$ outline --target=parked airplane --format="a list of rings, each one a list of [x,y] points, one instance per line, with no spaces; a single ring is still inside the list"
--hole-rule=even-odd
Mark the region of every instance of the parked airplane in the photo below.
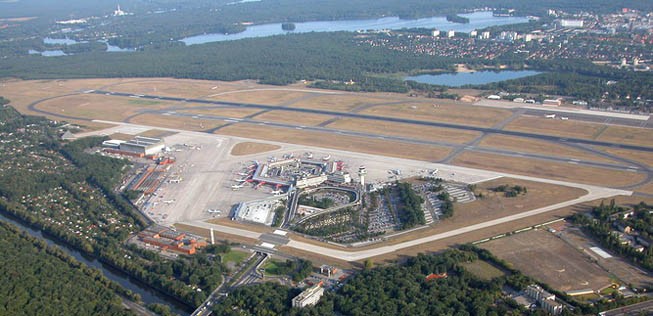
[[[246,179],[233,179],[233,181],[240,183],[246,182],[248,180]]]
[[[244,185],[240,184],[238,185],[233,185],[231,186],[232,190],[237,190],[244,187]]]
[[[546,117],[544,118],[550,118],[552,119],[556,117],[556,114],[548,114],[544,116]]]
[[[276,190],[269,192],[273,195],[281,195],[283,192],[280,190]]]

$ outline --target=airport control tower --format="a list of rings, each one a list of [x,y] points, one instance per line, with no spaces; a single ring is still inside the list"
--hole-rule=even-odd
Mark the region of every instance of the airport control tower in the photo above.
[[[360,183],[362,187],[365,187],[365,176],[367,173],[365,166],[360,166],[358,172],[359,177],[360,179]]]

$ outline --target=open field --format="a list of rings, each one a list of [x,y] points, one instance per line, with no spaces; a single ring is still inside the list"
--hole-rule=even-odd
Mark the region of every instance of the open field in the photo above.
[[[247,108],[227,107],[220,107],[222,108],[202,109],[196,109],[190,108],[182,110],[176,110],[176,112],[185,113],[189,113],[199,115],[208,115],[228,117],[235,118],[243,118],[252,115],[261,111],[260,109]]]
[[[567,137],[594,139],[605,127],[605,125],[599,124],[574,121],[567,121],[548,119],[541,117],[522,116],[512,122],[506,126],[507,130],[535,133]]]
[[[575,248],[583,252],[585,256],[589,257],[600,266],[604,269],[608,271],[621,281],[622,285],[632,284],[638,287],[647,287],[653,285],[653,275],[629,263],[624,259],[614,255],[610,258],[603,258],[588,248],[597,247],[607,251],[607,250],[599,245],[599,243],[593,240],[580,229],[569,224],[560,232],[561,238]]]
[[[469,263],[462,264],[463,268],[480,279],[488,281],[495,278],[500,277],[505,275],[505,273],[499,269],[487,262],[480,259]]]
[[[266,127],[262,127],[255,125],[242,123],[229,126],[219,130],[220,134],[260,139],[298,144],[311,146],[318,145],[322,147],[343,150],[347,150],[364,153],[410,159],[429,161],[437,161],[442,159],[449,153],[449,149],[441,147],[421,145],[417,145],[374,139],[362,138],[342,135],[336,136],[315,132]]]
[[[611,284],[610,275],[597,265],[589,261],[588,258],[553,234],[543,230],[532,230],[495,240],[482,244],[481,247],[490,251],[498,257],[510,263],[525,274],[543,282],[560,291],[568,291],[588,289],[598,290]]]
[[[144,114],[133,117],[130,121],[131,123],[140,124],[144,124],[158,127],[180,129],[192,131],[203,131],[225,125],[225,122],[216,120],[205,119],[188,117],[170,116],[155,114]]]
[[[396,117],[427,121],[442,122],[471,125],[483,127],[491,127],[497,124],[511,116],[511,112],[507,110],[474,106],[463,103],[456,103],[452,100],[431,99],[421,103],[407,101],[401,104],[386,105],[382,105],[369,108],[361,112],[365,114]]]
[[[472,141],[476,137],[480,136],[480,133],[476,132],[424,126],[417,126],[408,124],[398,123],[379,122],[368,120],[343,118],[325,126],[331,128],[380,134],[381,135],[398,136],[435,141],[439,141],[460,144]]]
[[[227,263],[231,262],[235,264],[238,264],[244,260],[249,254],[246,252],[238,250],[232,250],[221,256],[223,257],[222,258],[222,263]]]
[[[241,156],[261,153],[276,150],[281,148],[281,146],[269,144],[252,142],[241,142],[232,147],[230,154],[234,156]]]
[[[132,98],[127,98],[87,94],[69,96],[57,98],[45,101],[36,106],[38,109],[58,114],[91,119],[101,118],[106,120],[121,121],[129,116],[137,113],[142,109],[146,109],[155,110],[162,109],[171,104],[166,102],[154,102],[146,104],[136,104],[132,102],[139,101]]]
[[[594,146],[594,148],[602,151],[628,159],[636,161],[649,166],[649,167],[653,167],[653,153],[639,151],[635,151],[616,148],[604,147]]]
[[[138,134],[138,136],[147,137],[157,138],[161,138],[173,135],[175,134],[175,132],[160,130],[154,129],[152,129]]]
[[[598,137],[597,140],[603,141],[616,142],[637,145],[649,146],[653,146],[653,132],[651,129],[641,128],[637,128],[621,126],[610,126],[602,132]]]
[[[315,109],[321,109],[334,111],[347,112],[352,110],[357,107],[369,104],[375,104],[388,102],[388,100],[379,95],[372,94],[368,95],[356,94],[340,92],[336,94],[326,94],[305,100],[301,100],[291,105],[291,107],[297,107]]]
[[[300,113],[284,111],[269,111],[256,116],[255,115],[255,119],[261,121],[268,121],[284,123],[288,123],[305,126],[315,126],[323,122],[332,118],[331,116],[325,115],[305,113]]]
[[[486,136],[478,145],[482,147],[497,148],[505,149],[517,152],[531,153],[543,155],[549,155],[559,157],[578,159],[598,162],[617,163],[610,159],[599,156],[595,154],[563,145],[556,144],[551,142],[542,141],[513,136],[497,135],[492,134]]]
[[[237,90],[239,85],[223,82],[199,80],[163,78],[135,78],[133,79],[123,79],[125,80],[114,79],[112,83],[109,83],[105,86],[97,89],[119,92],[166,96],[182,97],[187,98],[199,98],[208,95],[223,92]]]
[[[260,104],[275,105],[283,105],[292,101],[303,97],[310,96],[310,94],[306,92],[295,91],[283,88],[265,88],[264,87],[257,89],[248,89],[212,94],[207,97],[213,100],[217,100],[221,101]]]
[[[575,164],[540,161],[524,158],[511,157],[493,154],[465,151],[453,161],[453,164],[462,166],[513,173],[566,181],[576,182],[613,187],[620,187],[635,184],[645,179],[645,175],[631,172],[580,166]]]

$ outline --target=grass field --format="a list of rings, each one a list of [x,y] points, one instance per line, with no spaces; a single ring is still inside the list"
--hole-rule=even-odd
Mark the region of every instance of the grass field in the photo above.
[[[318,145],[321,147],[352,151],[356,152],[427,161],[438,161],[445,157],[450,151],[448,148],[432,146],[407,144],[407,143],[387,141],[378,139],[373,139],[340,135],[335,135],[316,132],[312,132],[279,128],[263,127],[256,125],[242,123],[226,127],[217,131],[220,134],[245,137],[313,146]]]
[[[487,135],[479,144],[482,147],[498,148],[510,150],[518,152],[530,153],[560,157],[577,159],[600,162],[618,163],[613,160],[601,157],[594,154],[570,147],[549,142],[529,139],[520,137],[500,135],[494,135]]]
[[[251,89],[253,90],[246,89],[238,91],[232,91],[208,96],[212,100],[217,100],[231,102],[260,104],[273,105],[281,105],[292,102],[292,101],[309,95],[307,92],[291,91],[286,89],[277,87],[278,88],[268,88],[262,87],[264,88]],[[272,89],[270,90],[262,90],[264,89]]]
[[[387,99],[373,94],[367,95],[343,93],[341,94],[326,94],[318,96],[305,100],[301,100],[291,105],[291,107],[296,107],[316,109],[322,109],[334,111],[347,112],[352,110],[357,107],[369,104],[375,104],[387,102]]]
[[[241,251],[236,250],[232,250],[227,253],[221,256],[222,260],[223,263],[227,263],[231,262],[235,264],[238,264],[244,261],[249,255],[248,253]]]
[[[87,94],[81,94],[53,99],[42,102],[36,106],[38,109],[47,111],[52,113],[89,119],[99,119],[115,121],[121,121],[129,116],[138,113],[141,109],[158,110],[170,105],[173,103],[162,102],[158,102],[150,104],[135,104],[131,102],[138,101],[131,98],[117,97],[111,96]]]
[[[491,127],[511,116],[511,112],[507,110],[493,108],[472,106],[464,103],[455,103],[450,100],[442,100],[436,99],[426,103],[407,102],[402,104],[384,105],[372,107],[364,110],[361,113],[384,116],[398,117],[425,121],[444,122],[470,125],[486,127]]]
[[[280,149],[281,146],[269,144],[262,143],[248,142],[241,142],[232,147],[230,154],[236,156],[240,156],[260,153]]]
[[[472,262],[462,264],[463,268],[477,277],[483,280],[490,280],[495,278],[500,277],[505,275],[505,273],[499,269],[485,261],[481,260],[477,260]]]
[[[649,166],[649,167],[653,167],[653,153],[639,151],[627,150],[623,149],[606,147],[594,146],[595,149],[598,149],[611,154],[617,155],[621,157],[636,161]],[[653,131],[650,132],[653,133]]]
[[[598,290],[611,283],[610,275],[594,263],[590,262],[586,256],[551,233],[544,230],[533,230],[481,244],[481,247],[490,251],[495,255],[511,264],[525,274],[543,282],[558,290],[567,291],[587,289]]]
[[[575,164],[540,161],[532,159],[502,156],[493,154],[465,151],[452,162],[456,165],[519,174],[538,177],[613,187],[620,187],[635,184],[644,179],[644,174],[607,169],[580,166]]]
[[[238,89],[238,85],[229,83],[200,80],[192,80],[186,79],[182,80],[169,78],[135,78],[119,80],[115,79],[106,87],[102,90],[107,90],[117,92],[153,95],[177,97],[190,98],[197,98],[216,93],[231,91]]]
[[[260,109],[245,108],[231,107],[219,107],[221,108],[203,109],[196,109],[190,108],[182,110],[176,110],[176,112],[185,113],[190,113],[198,115],[209,115],[226,117],[237,118],[243,118],[252,115],[261,111]]]
[[[460,144],[472,141],[476,137],[480,136],[480,133],[471,131],[455,130],[451,129],[422,126],[417,127],[409,124],[381,122],[368,120],[343,118],[336,121],[326,126],[330,128],[375,133],[382,135],[397,136],[434,141],[439,141]]]
[[[257,121],[268,121],[286,123],[294,124],[304,126],[315,126],[319,124],[332,118],[331,116],[325,115],[302,113],[283,111],[271,111],[269,112],[263,113],[254,117]]]
[[[190,117],[166,116],[157,114],[143,114],[133,117],[130,121],[130,123],[146,125],[167,128],[182,129],[192,131],[203,131],[225,125],[225,122],[216,120],[203,119],[199,118],[195,119]]]
[[[278,265],[279,261],[273,260],[269,260],[263,265],[262,269],[263,268],[266,274],[273,275],[279,275],[279,270],[278,272],[279,267]]]
[[[522,116],[508,124],[505,129],[510,130],[559,136],[568,137],[583,138],[592,139],[602,132],[606,125],[574,121],[567,121],[547,119],[539,117]]]
[[[636,128],[621,126],[609,126],[598,136],[597,140],[604,141],[622,143],[637,145],[649,146],[653,146],[653,129]]]

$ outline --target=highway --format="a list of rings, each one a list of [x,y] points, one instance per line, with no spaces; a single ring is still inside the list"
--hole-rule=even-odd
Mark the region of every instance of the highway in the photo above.
[[[193,107],[193,109],[207,109],[226,106],[230,107],[253,108],[269,110],[276,110],[292,112],[316,114],[349,118],[401,123],[423,126],[446,128],[512,136],[524,137],[528,138],[561,143],[570,143],[599,146],[605,146],[640,151],[653,152],[653,147],[635,145],[576,138],[570,138],[564,137],[491,128],[440,122],[425,121],[395,117],[380,116],[347,112],[341,112],[317,109],[297,108],[269,105],[220,101],[201,99],[170,97],[150,95],[137,95],[129,93],[114,92],[98,90],[95,90],[87,93],[100,94],[127,97],[135,97],[143,99],[194,103],[212,105],[207,107]],[[185,107],[173,108],[164,110],[146,111],[141,113],[157,113],[161,114],[172,111],[184,109],[189,109]],[[46,113],[52,115],[57,115],[53,113]]]

